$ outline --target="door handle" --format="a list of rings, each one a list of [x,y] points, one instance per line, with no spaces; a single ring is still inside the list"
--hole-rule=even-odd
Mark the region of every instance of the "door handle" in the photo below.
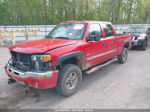
[[[116,41],[118,40],[114,40],[114,43],[118,42]]]
[[[102,42],[102,45],[106,45],[106,42]]]

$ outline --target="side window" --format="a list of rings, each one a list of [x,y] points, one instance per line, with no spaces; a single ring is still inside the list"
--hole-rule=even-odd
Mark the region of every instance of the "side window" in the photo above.
[[[109,37],[114,36],[114,33],[112,28],[110,24],[103,24],[105,35],[106,33],[106,37]]]
[[[89,28],[88,35],[95,35],[95,33],[98,33],[99,36],[102,37],[102,32],[99,24],[91,24]]]

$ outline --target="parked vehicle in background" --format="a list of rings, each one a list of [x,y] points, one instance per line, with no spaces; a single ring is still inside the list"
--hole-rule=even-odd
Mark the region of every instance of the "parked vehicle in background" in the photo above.
[[[82,78],[82,71],[86,70],[92,67],[101,63],[107,62],[115,58],[118,58],[118,62],[122,64],[126,62],[128,54],[128,48],[130,48],[131,42],[131,35],[121,35],[117,36],[113,26],[110,22],[88,21],[71,21],[63,23],[58,25],[47,35],[45,39],[37,40],[26,42],[21,43],[17,45],[11,46],[9,49],[11,53],[11,58],[5,68],[7,74],[10,78],[12,80],[23,83],[31,87],[40,89],[55,88],[57,92],[65,96],[69,96],[74,94],[79,88],[81,84]]]
[[[132,47],[138,46],[141,50],[146,50],[148,43],[150,39],[150,27],[131,27],[127,30],[128,31],[123,33],[128,34],[132,34]]]

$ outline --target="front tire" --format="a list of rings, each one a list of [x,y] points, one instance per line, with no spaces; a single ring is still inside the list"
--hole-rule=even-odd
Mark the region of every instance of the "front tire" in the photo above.
[[[146,41],[145,39],[141,46],[141,50],[145,51],[147,47],[148,43],[147,39]]]
[[[124,64],[126,61],[128,56],[128,52],[127,48],[123,48],[123,49],[122,53],[118,56],[118,62],[122,64]]]
[[[66,64],[68,65],[64,65],[60,70],[58,79],[56,88],[56,92],[64,96],[68,96],[67,97],[72,95],[77,92],[77,91],[79,88],[81,84],[82,78],[82,73],[79,67],[75,65],[71,64]]]

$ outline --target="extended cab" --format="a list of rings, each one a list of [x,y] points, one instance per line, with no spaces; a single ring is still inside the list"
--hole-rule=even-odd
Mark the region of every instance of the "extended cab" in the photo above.
[[[122,64],[126,62],[127,58],[127,49],[130,48],[131,42],[131,35],[123,35],[117,36],[114,28],[110,22],[88,21],[70,21],[68,22],[62,23],[56,26],[44,39],[25,42],[12,46],[9,49],[11,53],[11,58],[5,68],[5,70],[10,79],[19,82],[23,83],[31,87],[40,89],[55,88],[57,92],[65,96],[69,96],[73,94],[77,91],[80,86],[82,79],[82,71],[86,70],[96,65],[111,59],[118,58],[118,62]]]

